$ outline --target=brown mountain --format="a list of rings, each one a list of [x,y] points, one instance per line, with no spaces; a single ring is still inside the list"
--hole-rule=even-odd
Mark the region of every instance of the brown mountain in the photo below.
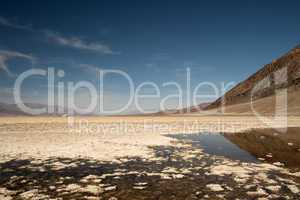
[[[177,110],[176,111],[175,113],[178,114],[188,113],[199,112],[204,110],[212,103],[204,102],[206,103],[202,103],[196,106],[192,106],[190,107]]]
[[[31,114],[23,112],[16,104],[14,104],[0,103],[0,116],[21,116],[23,115],[27,116],[31,116]],[[31,108],[42,108],[47,107],[47,105],[35,103],[25,103],[25,105]],[[54,116],[59,115],[63,115],[67,112],[63,113],[59,113],[58,111],[59,107],[58,106],[54,106],[54,113],[50,114],[49,114],[46,113],[41,115],[52,115]]]
[[[269,114],[274,113],[276,99],[281,91],[287,90],[287,102],[289,114],[300,114],[300,45],[299,45],[278,59],[271,62],[245,80],[241,82],[221,97],[206,107],[205,110],[209,110],[216,109],[220,111],[221,106],[225,113],[251,113],[251,106],[255,108],[256,111]]]
[[[202,103],[196,106],[192,106],[187,108],[177,109],[172,109],[161,111],[150,115],[155,115],[160,116],[160,115],[177,114],[183,114],[194,113],[204,111],[207,106],[211,104],[212,103],[204,102],[206,103]]]
[[[27,115],[19,109],[18,108],[16,105],[12,104],[0,103],[0,116],[10,116],[23,115]]]

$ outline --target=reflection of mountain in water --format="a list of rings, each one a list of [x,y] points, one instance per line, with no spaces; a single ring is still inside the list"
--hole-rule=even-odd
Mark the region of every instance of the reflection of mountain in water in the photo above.
[[[280,162],[284,164],[289,167],[300,167],[300,128],[288,128],[287,133],[278,133],[273,129],[266,129],[252,130],[246,133],[224,134],[226,138],[237,145],[241,148],[258,158],[265,158],[269,162]]]
[[[197,134],[181,134],[167,135],[170,137],[175,138],[179,140],[185,140],[191,142],[194,147],[198,147],[202,149],[205,153],[213,155],[222,156],[227,157],[234,160],[239,160],[245,162],[257,162],[258,160],[253,156],[246,151],[240,148],[235,144],[229,140],[225,138],[222,134],[216,133],[201,133]]]

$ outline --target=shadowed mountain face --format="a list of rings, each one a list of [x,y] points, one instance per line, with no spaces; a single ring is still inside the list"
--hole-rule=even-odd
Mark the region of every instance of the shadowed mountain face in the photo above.
[[[286,133],[279,133],[273,129],[266,129],[252,130],[246,133],[224,134],[226,138],[238,146],[242,149],[248,152],[252,155],[258,158],[262,158],[269,162],[280,162],[285,164],[286,166],[294,168],[300,168],[300,128],[288,128]]]
[[[205,110],[220,108],[221,104],[227,107],[234,106],[240,104],[247,104],[252,100],[256,100],[263,99],[266,97],[270,97],[275,96],[276,92],[277,92],[283,89],[288,89],[288,95],[290,96],[287,103],[288,107],[296,107],[299,111],[300,104],[299,95],[292,95],[297,92],[298,92],[300,83],[300,46],[298,46],[280,58],[276,60],[272,61],[272,63],[266,65],[261,69],[244,81],[240,83],[229,91],[223,96],[212,103],[205,108]],[[248,112],[252,109],[248,106],[239,107],[234,109],[229,110],[228,112],[234,112],[239,113]],[[258,111],[265,113],[272,113],[275,111],[271,109],[270,110],[270,106],[265,106],[262,108],[258,108]],[[274,104],[274,99],[270,98],[260,103]]]

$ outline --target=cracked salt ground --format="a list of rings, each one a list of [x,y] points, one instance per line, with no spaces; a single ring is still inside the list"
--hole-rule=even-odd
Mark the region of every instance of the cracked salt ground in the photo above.
[[[153,155],[147,158],[133,157],[120,158],[112,162],[106,162],[88,159],[53,158],[45,160],[28,159],[24,160],[12,160],[1,163],[0,192],[0,199],[123,199],[219,199],[254,199],[258,198],[271,199],[283,198],[288,199],[299,199],[300,173],[292,173],[286,168],[266,163],[246,163],[235,161],[219,156],[212,156],[186,142],[177,142],[169,146],[152,146]]]

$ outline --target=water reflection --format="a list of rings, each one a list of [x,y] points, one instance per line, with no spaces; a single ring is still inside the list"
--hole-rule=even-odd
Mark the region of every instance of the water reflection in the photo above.
[[[259,162],[256,158],[246,151],[245,151],[229,140],[222,134],[216,133],[199,133],[197,134],[185,134],[171,135],[171,137],[181,140],[186,140],[192,142],[193,146],[195,146],[203,149],[205,153],[215,155],[228,157],[235,160],[239,160],[245,162]]]
[[[279,162],[290,168],[300,168],[300,128],[295,127],[293,128],[288,128],[285,133],[280,133],[273,129],[264,129],[252,130],[245,133],[209,133],[187,134],[181,134],[171,135],[169,136],[181,140],[188,140],[195,146],[201,147],[206,153],[214,155],[224,156],[235,160],[239,160],[245,162],[252,162],[265,161],[270,163]]]
[[[271,163],[276,162],[280,162],[284,164],[289,167],[300,167],[300,128],[288,128],[286,133],[280,133],[273,129],[263,129],[253,130],[246,133],[224,134],[224,137],[241,148],[257,158],[261,158],[266,161]]]

